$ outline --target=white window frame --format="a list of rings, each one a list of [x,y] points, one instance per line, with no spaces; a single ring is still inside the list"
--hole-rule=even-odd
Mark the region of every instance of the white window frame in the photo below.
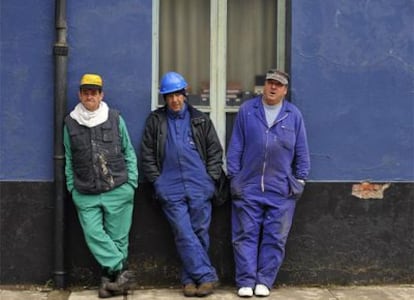
[[[210,54],[210,106],[207,108],[200,108],[201,110],[209,112],[210,117],[215,126],[220,140],[223,146],[225,146],[226,128],[226,112],[237,112],[237,108],[226,108],[225,104],[226,92],[226,67],[227,33],[227,0],[211,0],[210,27],[211,31],[210,44],[211,49]],[[151,99],[151,108],[154,109],[158,106],[159,92],[159,28],[160,0],[152,0],[152,76]],[[286,0],[275,0],[277,3],[277,41],[276,66],[281,69],[285,70],[286,30]]]

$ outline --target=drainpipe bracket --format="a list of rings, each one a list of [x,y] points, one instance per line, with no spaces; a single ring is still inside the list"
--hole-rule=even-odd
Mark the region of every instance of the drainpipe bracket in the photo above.
[[[54,55],[57,56],[68,56],[68,46],[64,45],[55,45],[53,49]]]

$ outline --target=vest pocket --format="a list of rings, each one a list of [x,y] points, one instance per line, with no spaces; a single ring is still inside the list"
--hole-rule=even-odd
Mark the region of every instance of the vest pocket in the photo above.
[[[102,132],[102,138],[103,142],[112,142],[113,140],[113,135],[111,131],[106,129],[103,129]]]
[[[71,138],[71,146],[72,150],[76,151],[77,150],[81,150],[86,149],[90,147],[89,140],[90,139],[88,133],[84,132],[77,132],[77,133],[72,135]]]

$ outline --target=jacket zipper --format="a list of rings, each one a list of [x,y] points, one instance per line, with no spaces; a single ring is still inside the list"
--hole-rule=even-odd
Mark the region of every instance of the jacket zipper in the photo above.
[[[267,155],[268,151],[267,150],[268,144],[268,140],[269,132],[270,128],[269,127],[266,131],[266,139],[265,150],[264,161],[262,170],[261,183],[261,191],[264,192],[264,176],[266,167]]]
[[[266,131],[266,135],[265,152],[264,161],[262,170],[261,183],[261,191],[263,192],[265,191],[264,178],[266,168],[266,164],[268,151],[268,141],[269,133],[270,129],[278,123],[286,118],[287,118],[288,114],[286,114],[280,119],[275,121],[272,126],[267,128]]]

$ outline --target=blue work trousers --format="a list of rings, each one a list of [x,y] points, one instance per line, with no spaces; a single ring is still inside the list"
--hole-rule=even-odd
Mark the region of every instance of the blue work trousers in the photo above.
[[[265,201],[246,199],[234,199],[232,203],[232,239],[234,256],[236,269],[235,272],[235,279],[237,287],[253,287],[257,284],[263,284],[269,288],[273,285],[280,267],[283,261],[285,253],[285,246],[291,226],[296,204],[296,201],[284,199],[275,199]]]
[[[200,284],[206,282],[214,282],[218,280],[215,268],[211,264],[208,254],[209,244],[209,228],[211,220],[211,213],[212,209],[210,200],[203,197],[194,197],[190,199],[186,197],[179,200],[172,200],[160,199],[164,213],[170,224],[173,231],[177,251],[181,260],[183,268],[181,277],[181,281],[184,285],[190,283]]]

